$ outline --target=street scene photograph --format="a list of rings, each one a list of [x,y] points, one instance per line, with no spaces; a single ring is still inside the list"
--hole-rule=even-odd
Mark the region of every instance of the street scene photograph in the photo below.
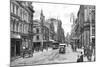
[[[95,23],[96,25],[95,18],[95,13],[96,9],[95,5],[85,5],[61,3],[46,2],[30,1],[12,0],[10,0],[10,8],[9,6],[10,12],[10,66],[32,66],[37,65],[52,64],[71,63],[90,62],[94,62],[96,61],[95,44]]]

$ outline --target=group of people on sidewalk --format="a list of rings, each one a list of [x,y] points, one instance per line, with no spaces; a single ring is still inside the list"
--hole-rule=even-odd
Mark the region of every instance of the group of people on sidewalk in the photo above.
[[[88,49],[87,51],[83,50],[85,51],[81,52],[80,53],[78,56],[77,62],[78,62],[91,61],[89,62],[94,61],[95,61],[95,56],[94,52]],[[86,60],[83,59],[86,58]],[[83,54],[83,52],[84,52],[84,53]]]

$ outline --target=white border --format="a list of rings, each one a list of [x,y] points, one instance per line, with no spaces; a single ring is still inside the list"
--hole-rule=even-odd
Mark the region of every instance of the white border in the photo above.
[[[9,21],[10,23],[10,17],[9,19],[10,15],[10,9],[9,11],[10,4],[10,0],[1,0],[0,3],[0,67],[11,67],[9,66],[10,60],[10,52],[9,54],[10,50],[10,26]],[[56,67],[54,66],[59,67],[67,67],[65,66],[70,67],[99,67],[100,54],[99,51],[100,47],[99,42],[100,44],[100,37],[99,39],[100,35],[100,31],[99,33],[100,29],[99,31],[100,27],[99,29],[100,25],[99,26],[100,22],[99,18],[100,20],[99,16],[100,17],[99,15],[100,15],[99,12],[100,14],[100,9],[99,5],[100,7],[99,3],[100,4],[99,0],[98,1],[97,3],[96,0],[29,0],[31,1],[35,1],[50,2],[64,3],[79,4],[89,5],[87,4],[92,5],[96,5],[96,16],[97,14],[96,19],[96,52],[97,50],[96,55],[96,62],[79,63],[74,63],[60,64],[45,65],[40,65],[38,66],[45,67]],[[33,66],[26,66],[29,67],[33,67]],[[37,67],[35,65],[34,67]]]

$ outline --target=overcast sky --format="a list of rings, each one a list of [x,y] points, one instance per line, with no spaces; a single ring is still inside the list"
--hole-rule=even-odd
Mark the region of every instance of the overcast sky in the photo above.
[[[71,27],[72,23],[70,21],[70,16],[72,12],[75,16],[76,18],[77,14],[77,13],[79,9],[79,5],[70,5],[56,4],[52,4],[48,3],[50,4],[46,3],[34,3],[33,1],[33,6],[35,11],[34,15],[34,19],[40,19],[40,13],[42,8],[43,12],[43,13],[45,17],[45,19],[54,18],[56,18],[61,19],[62,23],[62,27],[63,27],[65,33],[64,33],[66,36],[67,32],[71,32]]]

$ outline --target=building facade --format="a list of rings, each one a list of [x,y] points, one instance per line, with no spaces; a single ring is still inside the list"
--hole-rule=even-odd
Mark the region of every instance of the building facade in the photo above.
[[[39,51],[42,45],[42,38],[41,29],[41,25],[39,20],[34,20],[33,23],[33,30],[34,34],[33,39],[33,50]]]
[[[91,49],[92,46],[93,49],[91,51],[93,50],[95,53],[94,49],[95,51],[94,47],[95,49],[95,6],[87,5],[80,5],[79,11],[78,12],[77,17],[74,23],[73,23],[71,39],[74,39],[72,40],[74,43],[75,48],[85,48],[83,49],[87,52],[84,53],[88,54],[86,53]],[[88,53],[89,55],[90,53],[91,52]]]
[[[95,6],[88,6],[90,5],[86,6],[88,5],[85,6],[81,5],[80,8],[78,18],[79,16],[79,22],[80,26],[79,24],[80,28],[80,37],[81,45],[85,47],[86,48],[90,47],[88,46],[92,46],[92,45],[95,41]]]
[[[42,41],[42,45],[43,49],[48,49],[49,43],[49,35],[50,29],[50,25],[45,19],[45,17],[42,10],[41,9],[40,17],[41,29]]]
[[[31,30],[32,32],[32,27],[31,29],[32,25],[33,15],[34,11],[32,6],[32,2],[27,2],[19,1],[11,0],[10,5],[10,27],[11,31],[10,29],[11,35],[10,39],[11,37],[11,57],[18,56],[20,56],[23,52],[23,47],[28,48],[32,47],[31,46],[32,40],[30,37],[32,33]]]

